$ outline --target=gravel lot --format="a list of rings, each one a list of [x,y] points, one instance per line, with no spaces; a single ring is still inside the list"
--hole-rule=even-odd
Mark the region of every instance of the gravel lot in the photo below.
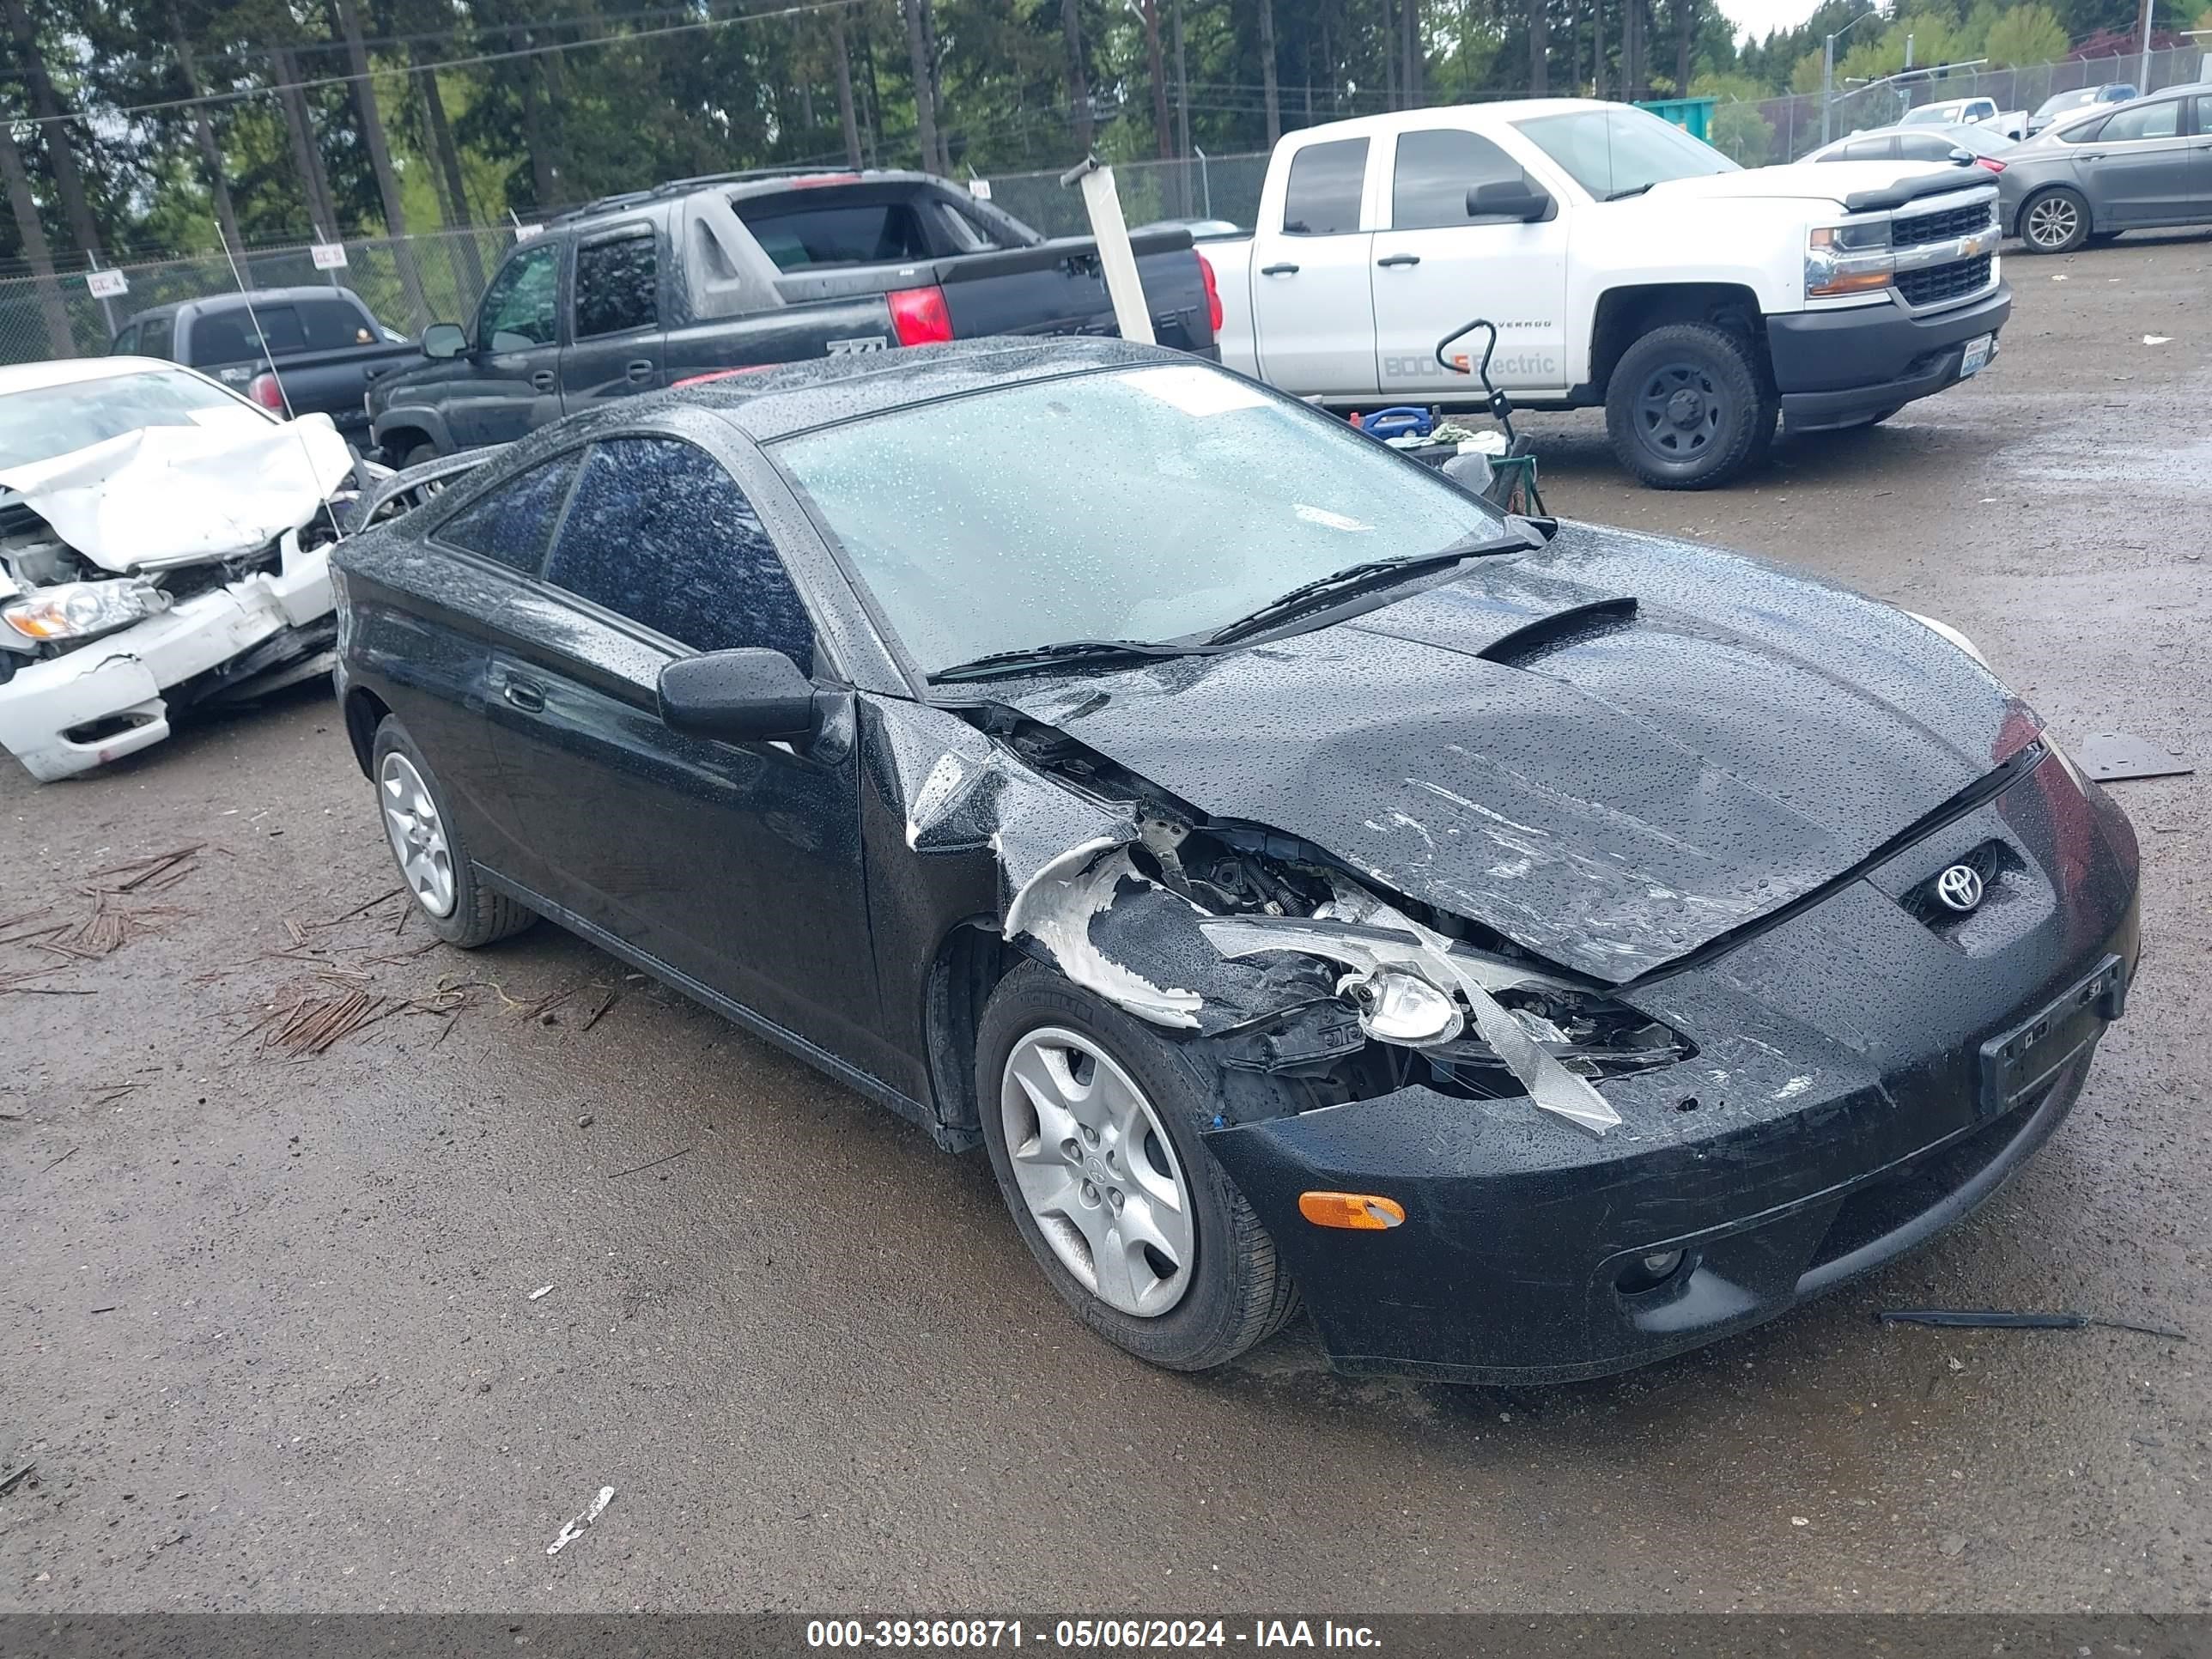
[[[2118,785],[2144,845],[2147,954],[2141,981],[2074,1117],[2018,1180],[1970,1223],[1870,1281],[1748,1336],[1624,1378],[1531,1393],[1335,1380],[1303,1327],[1206,1379],[1156,1374],[1085,1336],[1051,1299],[1004,1215],[982,1156],[949,1159],[871,1105],[550,927],[468,957],[402,922],[380,831],[326,696],[311,692],[179,738],[94,780],[42,788],[0,764],[0,939],[65,921],[80,957],[0,945],[0,1474],[37,1467],[0,1500],[0,1609],[2200,1609],[2208,1607],[2212,1048],[2203,1038],[2212,856],[2197,777]],[[1532,417],[1553,507],[1572,516],[1680,532],[1796,562],[1963,628],[2063,737],[2130,731],[2186,757],[2212,757],[2212,573],[2203,560],[2212,461],[2212,240],[2188,235],[2007,264],[2019,304],[1991,370],[1868,433],[1782,446],[1773,471],[1724,494],[1669,496],[1633,489],[1609,465],[1595,417]],[[2137,1335],[1877,1329],[1875,1308],[1923,1304],[2075,1310],[2189,1330],[2191,1344]],[[303,1000],[362,991],[406,1006],[307,1058],[272,1044]],[[604,1485],[617,1494],[599,1522],[555,1559],[545,1547]]]

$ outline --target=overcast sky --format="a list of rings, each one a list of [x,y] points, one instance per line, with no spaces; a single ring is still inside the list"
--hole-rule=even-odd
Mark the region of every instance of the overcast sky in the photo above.
[[[1747,33],[1753,39],[1762,39],[1773,30],[1794,27],[1804,21],[1817,7],[1820,0],[1720,0],[1720,9],[1735,25],[1740,40]]]

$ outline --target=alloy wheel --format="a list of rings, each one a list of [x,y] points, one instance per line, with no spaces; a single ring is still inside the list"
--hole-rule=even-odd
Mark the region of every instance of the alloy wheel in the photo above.
[[[1085,1287],[1119,1312],[1148,1319],[1170,1312],[1188,1291],[1197,1250],[1192,1195],[1171,1141],[1150,1101],[1128,1073],[1092,1041],[1065,1028],[1046,1027],[1030,1031],[1013,1045],[1002,1073],[1000,1107],[1010,1163],[1025,1206],[1060,1261]]]
[[[389,841],[404,878],[416,900],[428,915],[441,919],[453,914],[456,900],[455,878],[450,847],[436,804],[420,773],[404,753],[388,752],[380,769],[379,791]]]
[[[2062,249],[2074,239],[2080,227],[2080,211],[2072,200],[2063,195],[2051,196],[2033,204],[2027,216],[2025,237],[2040,249]]]

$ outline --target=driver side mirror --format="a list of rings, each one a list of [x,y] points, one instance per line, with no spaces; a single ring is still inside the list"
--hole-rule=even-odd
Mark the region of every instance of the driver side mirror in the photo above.
[[[422,337],[421,348],[425,356],[435,360],[447,360],[459,357],[467,349],[467,337],[462,328],[451,323],[434,323],[426,329]]]
[[[780,652],[762,648],[740,648],[708,653],[669,663],[661,672],[657,686],[660,718],[672,730],[730,741],[801,741],[811,736],[815,728],[817,690],[792,659]]]
[[[1467,214],[1471,218],[1506,218],[1529,223],[1541,219],[1552,208],[1552,198],[1524,175],[1517,180],[1492,180],[1470,187],[1466,197]]]

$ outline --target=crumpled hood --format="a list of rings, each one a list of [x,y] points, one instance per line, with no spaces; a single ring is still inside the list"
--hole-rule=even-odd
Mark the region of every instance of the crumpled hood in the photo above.
[[[1177,659],[1030,684],[1009,702],[1218,818],[1248,821],[1304,837],[1392,890],[1480,922],[1553,961],[1615,983],[1639,975],[1820,886],[1989,772],[2037,729],[2033,716],[1988,672],[1923,624],[1890,606],[1733,555],[1663,539],[1571,526],[1540,551],[1481,561],[1456,580],[1314,633],[1218,656]]]
[[[105,568],[120,574],[145,563],[252,551],[306,523],[355,466],[352,451],[325,414],[311,414],[289,422],[146,427],[68,454],[0,471],[0,488],[16,492],[75,551]]]

